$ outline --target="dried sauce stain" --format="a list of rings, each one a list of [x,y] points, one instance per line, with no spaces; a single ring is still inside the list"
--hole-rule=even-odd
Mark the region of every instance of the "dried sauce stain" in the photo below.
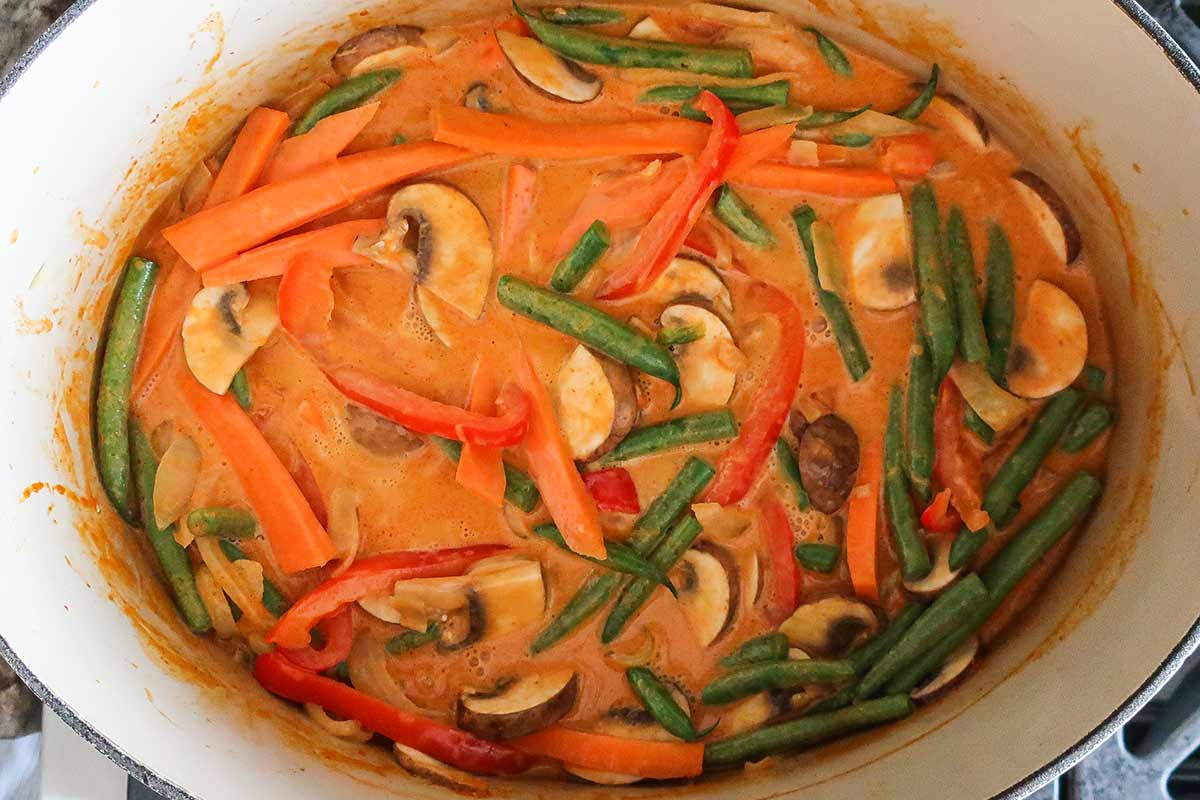
[[[226,39],[225,27],[223,17],[220,12],[213,12],[207,16],[196,32],[191,37],[191,45],[194,49],[197,44],[197,35],[203,33],[210,34],[214,41],[214,53],[204,67],[204,74],[210,74],[223,53]]]
[[[21,336],[38,335],[50,332],[54,326],[54,322],[48,317],[31,318],[26,315],[23,300],[19,297],[15,298],[16,315],[15,332]]]
[[[55,483],[50,483],[38,481],[30,484],[24,488],[20,496],[19,502],[23,503],[28,500],[34,495],[46,491],[50,491],[66,498],[76,505],[80,510],[99,511],[100,506],[94,496],[78,493],[64,485]]]

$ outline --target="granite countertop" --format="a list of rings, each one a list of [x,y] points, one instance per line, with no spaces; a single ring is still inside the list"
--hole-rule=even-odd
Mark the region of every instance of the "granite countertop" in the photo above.
[[[0,74],[6,71],[13,61],[56,19],[72,4],[72,0],[0,0]]]

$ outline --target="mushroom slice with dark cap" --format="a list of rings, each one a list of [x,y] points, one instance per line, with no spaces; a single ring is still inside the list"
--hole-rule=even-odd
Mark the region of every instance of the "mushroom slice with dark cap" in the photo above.
[[[838,596],[832,596],[800,606],[780,627],[780,631],[787,637],[790,644],[810,654],[825,658],[837,658],[844,655],[879,631],[879,619],[875,612],[865,604],[854,599]]]
[[[571,667],[542,672],[536,672],[500,682],[495,688],[485,691],[469,689],[460,694],[457,709],[457,724],[461,728],[487,740],[508,740],[535,733],[555,723],[572,709],[578,696],[579,679]]]
[[[337,50],[331,60],[332,67],[340,75],[348,77],[384,68],[398,66],[428,51],[423,36],[423,28],[407,25],[389,25],[371,29],[348,39]]]
[[[1064,263],[1073,263],[1078,257],[1082,248],[1082,240],[1069,209],[1058,193],[1041,177],[1027,170],[1021,170],[1013,174],[1010,184],[1033,216],[1050,246]]]
[[[598,77],[574,62],[564,58],[534,38],[520,36],[503,30],[497,30],[496,35],[500,48],[517,74],[533,87],[555,98],[574,103],[583,103],[594,99],[602,92],[603,84]]]
[[[846,266],[851,295],[860,305],[873,310],[894,310],[913,304],[916,300],[916,278],[913,270],[909,223],[901,194],[886,194],[860,202],[838,225],[844,262]]]

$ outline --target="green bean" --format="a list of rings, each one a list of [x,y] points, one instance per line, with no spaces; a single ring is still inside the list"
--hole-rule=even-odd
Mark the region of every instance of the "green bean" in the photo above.
[[[1107,377],[1106,371],[1098,366],[1089,364],[1085,366],[1081,376],[1086,391],[1093,396],[1097,396],[1103,393]]]
[[[982,548],[989,538],[989,529],[995,525],[1004,526],[1002,520],[992,520],[990,524],[976,531],[970,530],[967,526],[963,525],[953,540],[949,556],[949,564],[952,570],[959,569],[967,565]]]
[[[851,133],[835,134],[833,137],[833,143],[843,147],[854,148],[861,148],[869,146],[875,139],[871,134],[861,133]]]
[[[607,570],[628,575],[647,578],[667,588],[676,597],[678,592],[665,574],[657,570],[643,557],[627,545],[620,542],[606,542],[607,557],[603,559],[580,555],[571,550],[556,525],[552,523],[544,523],[533,528],[533,533],[539,537],[551,542],[563,550]]]
[[[192,510],[186,518],[188,528],[195,536],[212,536],[231,539],[243,539],[255,537],[258,527],[258,521],[254,514],[243,509],[212,507]]]
[[[729,185],[725,183],[719,192],[714,208],[714,215],[739,238],[759,248],[769,248],[774,246],[776,239],[759,214],[736,193]]]
[[[749,50],[698,46],[672,42],[653,41],[603,35],[559,25],[533,17],[514,3],[514,9],[526,22],[541,42],[562,55],[580,62],[630,68],[646,68],[667,69],[737,78],[749,78],[753,76],[753,60]]]
[[[681,515],[715,475],[713,467],[692,456],[660,496],[653,501],[636,523],[628,543],[635,553],[643,557],[649,554],[659,542],[662,535],[676,518]],[[537,654],[551,647],[573,631],[608,602],[621,580],[618,574],[610,572],[591,576],[544,630],[540,632],[531,645],[531,654]]]
[[[390,639],[385,646],[386,650],[392,654],[402,654],[431,643],[437,641],[441,634],[440,625],[432,620],[427,623],[425,631],[409,630]]]
[[[850,705],[855,701],[855,693],[857,689],[857,683],[851,683],[840,688],[804,708],[802,714],[804,716],[823,714],[838,710]]]
[[[918,326],[910,366],[907,402],[907,469],[912,488],[923,503],[928,503],[932,495],[931,485],[934,455],[934,415],[937,390],[933,382],[931,356]]]
[[[733,438],[738,434],[738,423],[729,408],[676,418],[634,430],[611,451],[600,460],[600,465],[609,465],[680,447]]]
[[[778,80],[772,82],[747,86],[697,85],[668,85],[651,88],[638,97],[638,103],[670,103],[691,101],[702,91],[709,91],[726,103],[732,109],[748,110],[787,104],[790,85],[789,80]]]
[[[293,125],[289,134],[294,136],[306,133],[324,118],[356,107],[388,88],[401,77],[402,71],[395,68],[386,68],[349,78],[329,91],[313,103],[309,108]]]
[[[780,471],[785,480],[792,487],[798,507],[802,510],[808,509],[810,505],[810,498],[804,486],[797,459],[790,446],[784,439],[780,437],[775,444],[775,452]]]
[[[715,728],[716,723],[703,731],[696,730],[687,711],[679,707],[669,690],[650,668],[640,666],[627,669],[626,675],[629,685],[644,707],[667,732],[685,741],[692,741],[702,738]]]
[[[1006,527],[1014,521],[1019,514],[1022,507],[1020,502],[1014,502],[1011,506],[1009,512],[995,521],[996,526],[1001,529]]]
[[[940,67],[937,63],[932,66],[929,79],[917,97],[907,105],[891,114],[901,119],[912,122],[916,120],[927,108],[936,94],[940,76]]]
[[[264,577],[262,596],[261,598],[264,605],[270,613],[277,617],[283,616],[291,604],[270,579]],[[218,543],[226,557],[232,561],[245,560],[250,559],[240,547],[230,540],[222,539]]]
[[[898,613],[885,630],[846,657],[847,661],[854,667],[856,674],[865,675],[891,648],[895,646],[926,609],[926,604],[918,602],[908,605]]]
[[[992,444],[994,440],[995,432],[970,406],[966,406],[964,414],[964,425],[983,442],[988,445]]]
[[[817,129],[841,123],[860,115],[871,108],[871,103],[852,110],[815,110],[809,115],[797,122],[797,130]]]
[[[635,578],[626,585],[606,619],[601,632],[601,641],[606,644],[612,642],[621,632],[629,621],[649,598],[657,586],[655,582],[642,578]],[[650,556],[651,563],[664,574],[670,570],[701,532],[701,526],[694,516],[688,515],[678,522],[666,535]]]
[[[926,180],[914,186],[911,197],[914,255],[918,276],[920,313],[921,321],[932,356],[932,376],[934,385],[939,385],[951,366],[956,352],[958,335],[950,279],[942,259],[942,247],[938,206],[932,185]]]
[[[897,643],[888,650],[863,678],[856,693],[860,700],[869,698],[879,692],[895,675],[951,634],[981,608],[989,603],[989,591],[978,575],[971,573],[964,577],[938,597],[913,624]]]
[[[403,134],[396,134],[392,140],[392,145],[400,145],[404,144],[408,142],[408,138]]]
[[[503,465],[506,479],[505,500],[525,513],[532,512],[540,500],[540,494],[533,480],[523,471],[505,461]],[[462,444],[457,441],[431,435],[431,439],[455,464],[461,459]]]
[[[885,694],[909,693],[928,675],[941,667],[955,650],[981,626],[991,612],[991,605],[984,604],[968,614],[967,618],[945,638],[938,642],[890,679],[884,690]]]
[[[807,569],[826,574],[834,571],[840,561],[841,553],[841,548],[835,545],[819,543],[802,543],[797,545],[794,550],[795,558]]]
[[[614,9],[581,6],[567,7],[557,6],[553,7],[544,7],[539,11],[544,20],[562,25],[603,25],[622,21],[625,16],[622,12]]]
[[[807,258],[814,293],[837,342],[842,359],[848,372],[854,381],[860,381],[871,368],[870,359],[857,329],[843,301],[837,294],[822,288],[819,279],[817,262],[811,232],[812,225],[816,220],[816,213],[809,205],[802,205],[793,210],[792,215]]]
[[[606,253],[612,243],[608,226],[602,220],[596,220],[584,233],[571,250],[556,266],[550,281],[551,287],[561,293],[571,293]]]
[[[814,35],[819,51],[827,65],[836,75],[850,78],[853,74],[853,68],[848,59],[838,45],[830,39],[815,27],[806,27],[804,30]]]
[[[140,349],[142,334],[158,271],[157,263],[134,256],[127,261],[118,288],[105,342],[95,403],[95,442],[97,465],[101,483],[110,501],[123,520],[131,524],[137,523],[136,501],[131,481],[129,404],[134,371]]]
[[[504,306],[521,315],[541,323],[582,342],[616,360],[670,383],[677,390],[673,407],[681,401],[680,377],[678,367],[667,349],[599,310],[579,301],[529,283],[513,275],[503,275],[497,286],[497,297]]]
[[[928,574],[932,566],[926,546],[918,530],[917,519],[909,493],[903,465],[904,458],[901,416],[901,396],[899,386],[894,386],[891,393],[888,422],[885,438],[885,465],[884,488],[885,502],[905,580],[918,580]]]
[[[1114,423],[1114,415],[1112,409],[1108,406],[1100,403],[1092,403],[1074,421],[1063,436],[1060,446],[1065,451],[1071,453],[1077,453],[1085,449],[1093,440]]]
[[[756,637],[746,641],[736,650],[722,658],[719,663],[722,668],[730,669],[760,662],[783,660],[787,658],[789,647],[789,642],[784,634],[776,632]]]
[[[999,224],[993,223],[989,227],[989,243],[986,264],[986,296],[983,317],[989,348],[988,371],[999,386],[1006,386],[1009,351],[1011,347],[1015,320],[1015,276],[1013,256],[1007,235]]]
[[[140,501],[144,528],[166,577],[176,604],[188,627],[193,633],[202,634],[211,630],[212,626],[208,610],[198,592],[190,560],[185,549],[174,538],[175,524],[159,529],[155,521],[153,496],[158,463],[148,438],[136,422],[130,422],[128,427],[132,454],[132,468]]]
[[[758,760],[781,751],[806,747],[905,717],[913,711],[913,703],[907,695],[893,695],[822,714],[817,714],[790,721],[767,726],[705,745],[704,762],[706,766],[728,766]]]
[[[855,678],[854,667],[849,662],[842,660],[798,659],[767,661],[742,666],[715,679],[702,689],[702,701],[708,705],[725,704],[761,692],[775,689],[786,690],[808,685],[827,685],[836,684]]]
[[[685,344],[696,341],[704,337],[705,330],[703,326],[699,324],[693,325],[682,325],[663,328],[656,337],[657,342],[665,346],[673,346]]]
[[[990,356],[987,339],[979,307],[975,262],[964,215],[960,207],[954,205],[949,212],[946,229],[947,237],[947,251],[950,264],[960,335],[959,345],[963,358],[968,362],[986,364]]]
[[[240,407],[245,411],[250,412],[252,404],[252,392],[244,368],[237,372],[230,386],[229,391],[233,396]]]

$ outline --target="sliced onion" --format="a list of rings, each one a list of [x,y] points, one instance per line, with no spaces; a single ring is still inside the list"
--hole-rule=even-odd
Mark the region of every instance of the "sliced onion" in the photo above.
[[[781,125],[794,123],[805,119],[813,114],[813,106],[776,105],[744,112],[736,116],[739,129],[743,134]]]
[[[382,643],[376,641],[368,635],[360,635],[356,640],[347,659],[347,665],[352,685],[358,690],[384,701],[400,709],[442,721],[448,720],[449,716],[444,709],[423,709],[414,703],[395,680],[387,668],[388,657]]]
[[[982,419],[998,433],[1006,431],[1017,425],[1024,417],[1028,409],[1028,403],[999,387],[982,365],[956,361],[952,366],[949,374],[967,403]]]
[[[232,638],[237,632],[237,624],[233,617],[232,612],[225,594],[218,585],[208,567],[202,564],[195,571],[195,578],[197,590],[213,624],[213,628],[217,636],[222,639]]]
[[[267,630],[275,625],[275,619],[267,610],[261,600],[261,583],[258,594],[252,594],[248,589],[242,572],[222,553],[217,538],[199,537],[194,541],[204,562],[212,572],[214,578],[223,591],[235,602],[242,611],[245,624],[255,630]]]
[[[194,541],[195,537],[186,522],[186,516],[181,516],[178,520],[173,536],[177,544],[185,549]]]
[[[214,174],[202,160],[193,169],[186,178],[180,190],[179,201],[180,210],[185,214],[189,214],[200,209],[206,200],[214,182]]]
[[[274,645],[266,641],[262,634],[255,632],[250,632],[245,635],[246,641],[250,648],[256,655],[260,655],[272,652],[276,649]]]
[[[356,742],[365,742],[371,739],[373,734],[356,721],[351,719],[345,720],[334,720],[321,706],[311,703],[303,703],[305,712],[313,722],[323,729],[337,737]]]
[[[231,566],[238,581],[248,595],[252,597],[262,597],[265,580],[263,566],[257,561],[250,559],[242,559],[231,562]]]
[[[331,577],[341,574],[353,563],[358,553],[361,542],[357,508],[358,504],[357,495],[354,490],[346,487],[337,487],[330,493],[328,516],[328,532],[335,546],[337,557],[342,560],[333,571]]]
[[[790,143],[787,158],[788,163],[799,166],[820,166],[819,150],[817,142],[803,139],[793,139]]]
[[[733,539],[741,535],[752,524],[752,516],[734,507],[725,507],[715,503],[697,503],[692,505],[692,510],[706,533],[721,539]]]
[[[175,426],[173,420],[166,420],[154,428],[150,435],[150,440],[151,446],[156,458],[161,460],[164,454],[170,445],[175,436]]]
[[[606,662],[618,669],[627,669],[633,667],[646,665],[653,660],[656,652],[656,639],[653,631],[648,625],[642,627],[634,637],[630,637],[612,646],[604,652]]]
[[[163,529],[180,517],[190,501],[200,470],[202,459],[199,448],[191,438],[184,435],[175,435],[163,455],[156,472],[153,499],[155,523],[159,529]]]

